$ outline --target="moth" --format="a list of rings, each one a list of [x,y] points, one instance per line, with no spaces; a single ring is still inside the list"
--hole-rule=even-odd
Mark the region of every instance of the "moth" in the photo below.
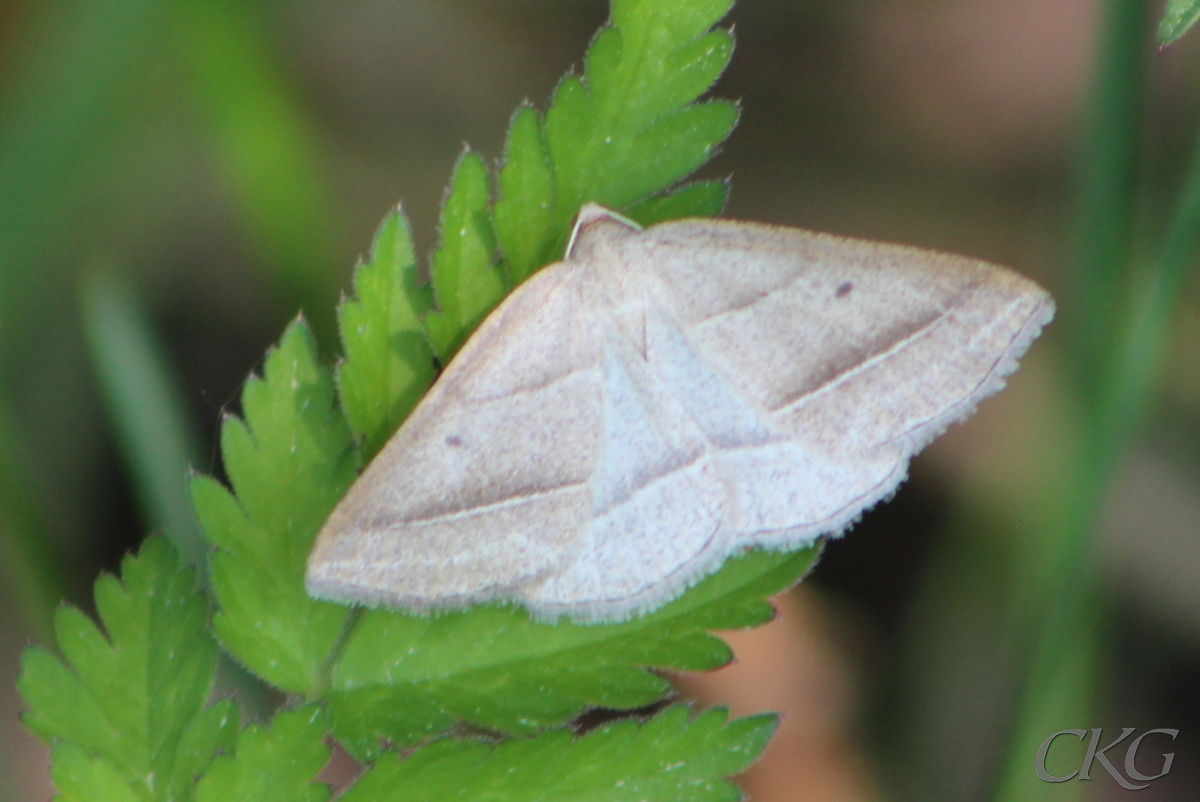
[[[499,599],[523,604],[536,618],[615,622],[658,608],[746,549],[792,550],[843,532],[866,510],[895,491],[912,457],[950,424],[968,416],[980,400],[996,392],[1055,311],[1051,297],[1040,287],[1010,270],[963,257],[748,222],[687,218],[642,228],[594,203],[581,209],[567,256],[522,284],[481,324],[414,411],[354,484],[320,531],[308,561],[307,588],[314,597],[424,612]]]

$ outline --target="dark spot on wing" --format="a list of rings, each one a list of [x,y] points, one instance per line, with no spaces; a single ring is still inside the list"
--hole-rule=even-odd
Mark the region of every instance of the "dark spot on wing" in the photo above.
[[[445,438],[446,445],[453,447],[461,447],[463,443],[462,439],[456,435],[450,435]]]
[[[842,298],[849,294],[853,288],[852,282],[846,281],[838,286],[835,292],[836,298]]]

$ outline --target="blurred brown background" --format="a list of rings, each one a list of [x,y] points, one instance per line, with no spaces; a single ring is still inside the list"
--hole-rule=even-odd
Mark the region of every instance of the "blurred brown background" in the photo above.
[[[153,525],[139,505],[99,388],[81,322],[79,282],[99,272],[131,285],[179,383],[205,472],[219,471],[213,437],[244,379],[301,304],[330,348],[330,311],[383,214],[402,199],[422,252],[433,246],[441,191],[463,142],[496,159],[510,112],[525,98],[543,106],[560,75],[577,62],[608,9],[601,0],[374,0],[263,2],[112,0],[6,0],[0,12],[0,508],[0,801],[49,799],[45,749],[19,726],[14,688],[19,652],[32,637],[43,638],[48,593],[89,607],[90,585]],[[1096,0],[746,0],[733,11],[739,50],[715,93],[742,100],[742,123],[705,174],[733,177],[728,215],[957,251],[1015,267],[1063,298],[1081,128],[1090,86],[1100,3]],[[710,677],[684,679],[688,691],[744,714],[771,707],[785,712],[783,729],[747,783],[760,800],[984,799],[999,763],[1012,703],[1012,652],[1006,615],[1007,557],[1023,534],[1005,523],[1054,492],[1062,443],[1074,426],[1060,333],[1053,325],[1004,392],[923,454],[898,496],[829,548],[812,578],[780,603],[786,615],[758,633],[735,635],[741,662]],[[1149,426],[1128,458],[1103,513],[1112,631],[1103,673],[1108,703],[1096,722],[1063,722],[1062,727],[1178,727],[1175,768],[1139,799],[1200,799],[1200,291],[1191,283]],[[1143,206],[1149,219],[1168,206],[1197,124],[1198,47],[1193,36],[1152,59]],[[1102,773],[1086,790],[1101,800],[1124,793]]]

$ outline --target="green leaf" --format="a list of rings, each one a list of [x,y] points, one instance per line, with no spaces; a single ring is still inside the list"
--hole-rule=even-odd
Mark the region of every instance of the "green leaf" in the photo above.
[[[515,286],[539,268],[563,255],[575,215],[586,200],[621,210],[663,192],[702,165],[730,133],[737,119],[737,106],[722,100],[690,105],[712,85],[728,64],[734,41],[729,31],[709,29],[731,8],[731,0],[642,0],[613,3],[612,20],[595,38],[586,56],[584,74],[567,76],[558,87],[543,121],[532,108],[520,108],[513,118],[499,180],[501,196],[495,207],[496,230],[511,282]],[[680,210],[690,214],[715,208],[710,203]]]
[[[505,150],[505,163],[499,174],[501,198],[494,206],[496,236],[503,245],[509,287],[516,287],[538,268],[552,261],[553,232],[555,224],[555,203],[554,174],[542,132],[539,114],[532,106],[523,105],[514,114],[510,124]]]
[[[725,204],[729,188],[725,181],[713,180],[688,184],[667,195],[651,198],[626,209],[624,215],[645,227],[663,221],[688,217],[711,217],[719,215]]]
[[[151,797],[136,793],[112,764],[101,758],[91,758],[85,751],[71,743],[57,743],[52,752],[52,779],[59,794],[55,799],[64,802],[140,802]]]
[[[233,752],[238,734],[239,720],[238,708],[233,699],[226,698],[209,707],[194,718],[185,729],[178,748],[175,766],[172,774],[170,787],[190,789],[212,760],[212,755]]]
[[[1200,17],[1200,0],[1168,0],[1157,34],[1159,47],[1164,47],[1173,43],[1179,39],[1191,29]]]
[[[132,799],[190,799],[191,784],[238,727],[234,708],[228,702],[204,709],[213,685],[218,649],[205,627],[207,604],[197,593],[193,576],[166,541],[157,537],[147,540],[139,554],[122,562],[122,580],[106,576],[96,581],[96,604],[105,633],[75,607],[61,607],[56,618],[56,633],[64,661],[35,646],[24,653],[19,689],[29,709],[23,721],[44,740],[57,742],[55,776],[64,778],[60,789],[69,798],[89,798],[86,793],[102,793],[120,779]],[[124,799],[116,789],[111,799]]]
[[[338,739],[359,759],[372,760],[383,743],[407,747],[448,729],[458,720],[509,734],[527,734],[569,721],[590,705],[630,710],[657,701],[669,691],[669,682],[645,668],[698,671],[720,667],[732,657],[728,647],[708,630],[752,627],[770,620],[775,612],[765,598],[795,583],[811,566],[820,549],[812,548],[789,554],[757,551],[729,560],[723,568],[668,605],[648,615],[627,622],[605,625],[536,622],[519,607],[491,605],[424,617],[382,610],[365,612],[344,647],[332,675],[330,709]]]
[[[757,553],[742,556],[664,609],[623,625],[595,626],[533,622],[522,608],[495,605],[426,618],[372,610],[350,620],[346,608],[309,600],[303,589],[304,563],[316,532],[347,487],[360,460],[351,443],[352,433],[363,437],[366,456],[373,454],[412,407],[423,378],[412,366],[422,358],[412,322],[420,314],[434,351],[445,364],[507,290],[561,251],[582,198],[633,208],[643,222],[719,211],[727,193],[724,182],[709,181],[669,190],[713,153],[737,120],[732,103],[694,103],[727,65],[733,41],[727,32],[708,30],[728,10],[729,2],[669,0],[658,4],[617,3],[611,24],[593,42],[584,75],[564,80],[544,121],[528,106],[514,114],[493,224],[487,166],[474,152],[460,157],[442,210],[441,241],[430,266],[436,311],[429,311],[428,290],[414,286],[415,261],[407,228],[398,213],[384,222],[368,263],[355,276],[356,299],[342,305],[341,324],[347,355],[338,379],[349,429],[334,421],[331,393],[303,326],[293,326],[267,362],[265,380],[250,380],[242,398],[246,421],[227,420],[221,441],[233,493],[209,478],[194,481],[196,507],[217,551],[213,561],[214,585],[221,609],[214,624],[224,644],[248,667],[287,691],[327,699],[337,735],[358,758],[373,759],[385,745],[411,746],[465,722],[506,733],[525,734],[567,721],[589,706],[633,708],[661,699],[670,685],[647,668],[702,670],[728,662],[730,649],[707,630],[758,625],[774,615],[765,597],[795,582],[815,558],[815,549],[792,555]],[[495,263],[499,239],[506,262]]]
[[[220,607],[213,624],[222,643],[245,666],[286,692],[318,696],[324,683],[321,669],[344,627],[349,608],[310,599],[304,588],[305,562],[318,529],[353,480],[359,462],[347,425],[334,408],[334,384],[328,370],[318,364],[312,337],[302,320],[288,327],[278,347],[268,354],[263,378],[250,377],[242,393],[244,421],[229,416],[224,423],[221,438],[224,465],[234,492],[209,477],[195,477],[192,487],[194,504],[210,541],[217,548],[211,563],[212,584]]]
[[[425,325],[435,350],[445,365],[469,335],[504,296],[506,289],[501,271],[494,263],[496,244],[491,217],[487,167],[480,155],[467,151],[461,156],[455,168],[450,190],[443,205],[441,216],[441,242],[433,257],[431,275],[439,311],[431,313],[425,318]]]
[[[707,30],[729,10],[730,1],[698,2],[691,0],[668,0],[664,2],[614,2],[612,23],[592,43],[582,78],[569,78],[561,84],[545,120],[546,138],[555,169],[561,220],[570,220],[584,199],[620,208],[682,179],[703,161],[682,168],[676,161],[675,152],[711,152],[728,134],[736,117],[736,108],[726,101],[700,105],[722,109],[726,127],[693,131],[671,141],[645,136],[672,116],[695,112],[687,107],[722,73],[732,53],[732,37],[725,31]]]
[[[330,797],[330,787],[312,782],[330,757],[331,752],[324,742],[326,727],[323,713],[314,705],[278,714],[269,729],[257,724],[250,725],[239,736],[235,754],[219,757],[197,785],[196,802],[323,802]]]
[[[400,208],[386,217],[375,237],[370,260],[358,266],[354,276],[355,298],[342,301],[338,317],[345,358],[338,368],[337,381],[341,406],[353,432],[363,439],[363,462],[369,462],[413,408],[436,376],[434,357],[421,329],[421,317],[432,309],[428,287],[418,290],[416,262],[409,225]]]
[[[644,800],[736,801],[742,797],[739,789],[725,778],[744,770],[760,754],[776,724],[774,716],[758,716],[727,723],[724,709],[714,709],[689,719],[690,708],[676,705],[643,725],[629,720],[605,726],[577,739],[568,731],[551,731],[529,740],[513,740],[494,746],[478,741],[442,740],[399,762],[393,758],[381,760],[342,797],[343,802],[445,800],[501,802],[577,800],[592,802],[640,802]]]

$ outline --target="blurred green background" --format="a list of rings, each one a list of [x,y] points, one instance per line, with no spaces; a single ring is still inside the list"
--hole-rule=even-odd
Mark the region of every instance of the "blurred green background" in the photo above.
[[[1157,367],[1140,425],[1108,478],[1102,426],[1103,367],[1130,297],[1117,275],[1160,263],[1200,122],[1200,58],[1194,36],[1158,53],[1151,39],[1158,6],[1122,0],[745,0],[733,13],[739,49],[716,94],[742,100],[743,121],[706,175],[733,177],[728,215],[961,252],[1011,266],[1046,285],[1062,313],[1004,392],[921,456],[900,495],[830,547],[807,588],[852,689],[844,726],[865,781],[836,799],[1102,798],[1124,793],[1102,773],[1091,784],[1013,786],[1023,726],[1042,737],[1067,727],[1178,727],[1175,767],[1140,799],[1200,799],[1200,287],[1194,277],[1168,293],[1175,308],[1132,366]],[[213,437],[241,384],[298,308],[314,323],[327,355],[336,352],[332,309],[381,217],[402,199],[422,252],[432,248],[441,193],[463,141],[497,158],[510,112],[525,98],[542,105],[608,14],[601,0],[364,0],[243,3],[231,0],[6,0],[0,7],[0,801],[47,799],[45,749],[17,723],[16,660],[32,637],[46,642],[48,618],[61,597],[90,609],[90,583],[151,530],[165,530],[190,554],[201,550],[183,487],[188,467],[220,473]],[[1081,614],[1045,637],[1067,655],[1058,683],[1023,685],[1040,617],[1073,582],[1055,561],[1081,562]],[[1094,632],[1077,648],[1053,640],[1063,632]],[[1090,518],[1061,499],[1090,498]],[[1090,532],[1086,548],[1070,542],[1074,530]]]

